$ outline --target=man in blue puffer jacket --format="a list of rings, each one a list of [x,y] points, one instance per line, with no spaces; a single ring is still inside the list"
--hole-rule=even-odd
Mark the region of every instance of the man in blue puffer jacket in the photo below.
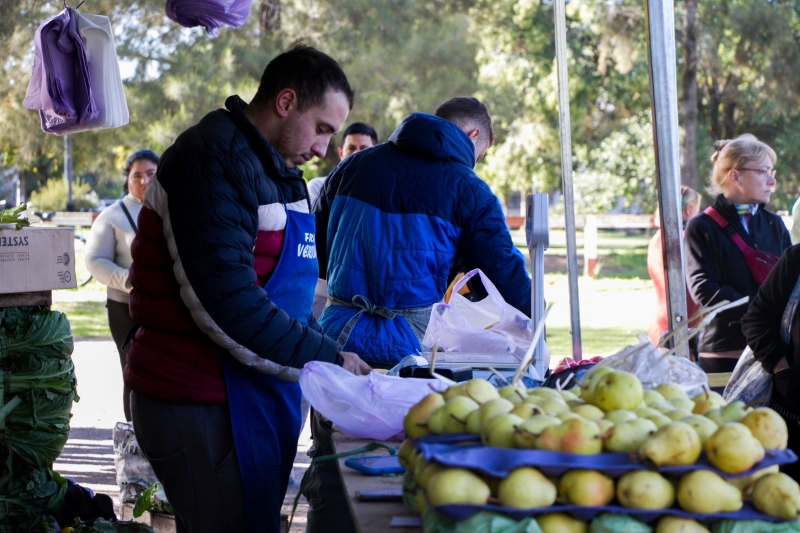
[[[488,276],[508,303],[529,316],[531,312],[531,287],[523,255],[514,247],[498,199],[472,169],[495,139],[487,107],[475,98],[457,97],[444,102],[433,115],[417,112],[406,117],[387,142],[359,152],[345,159],[330,176],[315,206],[317,249],[321,276],[327,275],[329,304],[319,319],[325,333],[338,341],[340,349],[358,352],[371,366],[388,368],[419,349],[430,315],[432,305],[443,298],[451,271],[479,268]],[[329,531],[334,522],[338,533],[355,531],[335,468],[321,461],[304,493],[310,504],[306,533]],[[310,456],[331,454],[330,424],[315,412],[311,419],[314,444]]]

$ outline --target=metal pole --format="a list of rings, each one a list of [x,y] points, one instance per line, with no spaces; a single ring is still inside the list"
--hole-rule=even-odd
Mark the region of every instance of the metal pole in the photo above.
[[[579,362],[582,358],[579,300],[576,234],[571,141],[571,127],[569,107],[569,96],[567,62],[565,0],[555,0],[554,5],[554,13],[559,112],[562,178],[565,207],[565,220],[568,278],[570,297],[571,332],[573,359]]]
[[[531,308],[532,332],[536,331],[537,326],[544,316],[545,309],[544,294],[544,251],[549,245],[548,202],[548,194],[529,194],[526,199],[526,236],[531,264]],[[534,351],[534,367],[539,376],[544,378],[547,369],[544,365],[544,355],[545,341],[544,336],[540,336]]]
[[[72,190],[72,170],[71,149],[69,135],[65,133],[64,138],[64,178],[67,190],[67,200],[66,211],[75,211]]]
[[[647,29],[652,119],[656,160],[656,171],[664,264],[666,271],[666,282],[669,325],[671,330],[686,323],[687,318],[686,293],[682,244],[682,217],[680,203],[680,166],[678,124],[674,13],[673,0],[645,0],[645,16]],[[677,355],[689,358],[688,346],[684,344],[676,351]]]

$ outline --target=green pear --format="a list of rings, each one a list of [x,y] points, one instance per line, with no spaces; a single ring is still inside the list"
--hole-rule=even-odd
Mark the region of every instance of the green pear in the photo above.
[[[654,533],[710,533],[710,531],[695,520],[668,515],[664,515],[659,520],[656,526]]]
[[[445,406],[443,404],[442,406],[433,411],[427,421],[427,427],[430,433],[438,435],[445,434],[445,423],[449,416],[445,410]]]
[[[649,406],[654,403],[664,402],[667,400],[660,393],[654,390],[645,390],[643,394],[643,401]]]
[[[694,402],[694,406],[691,413],[703,415],[712,410],[720,408],[726,405],[724,401],[721,402],[712,397],[707,398],[709,399],[702,399],[698,402]]]
[[[515,448],[514,440],[515,428],[523,423],[523,419],[518,416],[509,413],[497,416],[490,420],[484,428],[481,434],[481,439],[484,446],[489,446],[503,448]]]
[[[619,409],[631,410],[637,408],[643,399],[643,387],[638,378],[632,373],[617,370],[606,374],[597,381],[593,393],[591,403],[606,412]]]
[[[602,440],[598,426],[593,422],[580,418],[566,421],[559,425],[545,428],[536,440],[535,447],[539,449],[587,455],[602,453]]]
[[[544,399],[536,404],[541,408],[544,413],[551,415],[558,415],[558,414],[570,411],[570,408],[563,400],[551,398],[549,399]]]
[[[703,400],[712,399],[719,402],[724,405],[726,402],[720,393],[713,391],[707,390],[697,394],[690,399],[696,403]]]
[[[575,400],[579,400],[580,398],[573,392],[569,390],[559,390],[558,392],[561,396],[561,398],[565,401]]]
[[[429,463],[425,459],[422,453],[416,455],[414,462],[413,470],[412,471],[414,480],[419,486],[419,481],[423,472]]]
[[[787,475],[782,473],[773,473],[760,478],[754,483],[752,495],[753,503],[757,510],[765,514],[786,520],[796,520],[800,518],[800,487],[797,482]]]
[[[589,506],[603,506],[609,503],[615,496],[614,482],[609,476],[594,470],[570,470],[561,477],[558,484],[558,494],[565,504]]]
[[[734,401],[729,404],[711,409],[701,414],[713,421],[719,426],[729,422],[740,422],[752,409],[748,408],[744,402],[740,401]]]
[[[485,380],[481,379],[471,379],[462,384],[463,391],[464,395],[470,398],[478,404],[482,404],[492,399],[498,398],[500,397],[497,389],[492,384]]]
[[[418,473],[420,474],[415,473],[415,480],[420,487],[427,488],[428,483],[432,477],[435,474],[448,468],[437,463],[429,463]]]
[[[416,404],[410,408],[404,417],[403,422],[404,431],[407,437],[411,439],[417,439],[425,435],[430,433],[427,423],[432,412],[445,404],[445,401],[442,395],[437,393],[433,393],[426,396]]]
[[[629,420],[637,419],[637,415],[633,412],[628,410],[615,410],[609,412],[604,415],[604,418],[616,424]]]
[[[457,396],[446,402],[443,408],[445,411],[444,430],[445,434],[455,434],[465,432],[467,416],[472,412],[478,410],[479,404],[468,397],[464,396]]]
[[[585,419],[585,418],[571,411],[567,411],[567,412],[560,413],[554,416],[563,422],[568,420],[577,419]]]
[[[426,490],[428,499],[433,506],[438,506],[452,504],[461,504],[482,505],[486,503],[490,495],[489,486],[479,477],[468,470],[460,468],[448,468],[433,475],[428,482]]]
[[[422,515],[427,510],[428,506],[424,491],[422,489],[418,489],[414,494],[412,501],[414,508],[418,514]]]
[[[654,415],[659,415],[664,414],[654,408],[650,407],[641,407],[634,410],[634,414],[638,417],[643,418]]]
[[[536,396],[544,398],[550,398],[564,401],[565,403],[569,398],[565,398],[561,393],[561,392],[551,388],[545,387],[539,387],[532,389],[528,390],[528,396]]]
[[[779,472],[779,465],[772,465],[772,466],[757,470],[750,475],[728,478],[726,481],[740,490],[742,494],[747,496],[751,495],[753,486],[757,480],[766,475]]]
[[[401,445],[397,451],[398,462],[403,468],[408,469],[408,465],[415,451],[413,444],[411,440],[407,438],[403,441]]]
[[[538,515],[535,519],[542,533],[588,533],[589,529],[589,525],[585,522],[579,520],[563,513],[549,513]]]
[[[506,399],[516,405],[518,405],[526,399],[528,395],[528,391],[524,387],[511,385],[509,384],[499,389],[498,392],[499,396]]]
[[[744,472],[752,467],[764,458],[765,454],[764,446],[754,437],[746,426],[740,423],[731,422],[724,424],[706,441],[705,448],[707,459],[714,467],[726,473],[733,474]]]
[[[539,434],[547,427],[562,424],[558,418],[543,414],[541,415],[536,415],[524,421],[519,425],[515,429],[514,441],[517,448],[524,449],[533,449],[535,446],[535,441]]]
[[[666,401],[674,406],[672,408],[678,408],[687,410],[690,412],[692,412],[695,406],[694,402],[693,402],[687,397],[674,397]]]
[[[459,383],[461,384],[452,385],[442,392],[443,398],[444,396],[445,401],[449,400],[457,396],[463,395],[463,383]]]
[[[656,425],[648,419],[642,418],[638,418],[616,424],[606,435],[604,439],[604,449],[609,452],[626,453],[636,453],[650,436],[656,433],[657,429]]]
[[[750,411],[740,422],[748,427],[754,437],[760,441],[765,448],[782,450],[787,448],[788,442],[788,429],[785,420],[776,412],[770,408],[762,407]]]
[[[689,398],[685,391],[676,383],[671,382],[667,382],[656,386],[653,390],[659,393],[667,400],[674,398],[679,397]]]
[[[644,417],[651,421],[655,424],[658,429],[664,426],[673,422],[670,418],[665,415],[661,413],[658,413]]]
[[[581,398],[588,403],[593,403],[594,389],[597,382],[606,374],[613,372],[613,369],[606,367],[596,367],[596,366],[586,373],[580,383],[581,393]]]
[[[466,420],[465,429],[466,433],[476,435],[480,435],[482,426],[481,425],[481,412],[480,408],[473,411],[468,415]]]
[[[571,409],[572,412],[588,420],[598,420],[603,418],[605,414],[601,409],[595,406],[588,404],[584,404]]]
[[[498,498],[504,507],[523,509],[549,507],[555,502],[557,493],[555,485],[536,469],[528,467],[520,467],[510,472],[507,477],[500,481],[498,488]]]
[[[685,409],[677,408],[667,412],[663,414],[674,421],[679,421],[693,414],[691,411]]]
[[[592,420],[598,427],[600,431],[601,435],[605,436],[610,429],[614,427],[614,423],[608,420],[604,419]]]
[[[689,425],[682,422],[671,422],[661,427],[643,443],[638,454],[648,459],[657,466],[676,466],[691,465],[696,462],[702,450],[702,444],[696,431]]]
[[[694,428],[700,438],[702,445],[705,445],[709,437],[718,429],[718,425],[714,422],[706,417],[701,415],[692,414],[680,420],[682,422],[686,423]]]
[[[672,484],[662,476],[656,472],[645,470],[636,470],[623,475],[617,482],[616,496],[622,506],[635,509],[655,510],[669,508],[675,501],[675,491]]]
[[[528,419],[538,414],[544,414],[541,408],[534,404],[525,402],[521,404],[514,407],[509,413],[519,416],[524,419]]]
[[[578,399],[572,400],[567,400],[566,402],[570,409],[580,405],[587,405],[587,403],[581,399],[579,397]]]
[[[567,390],[572,393],[579,398],[582,398],[582,390],[579,384]]]
[[[479,409],[480,415],[480,428],[485,427],[489,420],[499,415],[508,413],[515,408],[515,405],[511,402],[503,398],[496,398],[498,399],[493,399],[481,405]]]
[[[658,402],[647,406],[648,408],[653,409],[657,411],[662,414],[664,414],[669,411],[676,409],[676,406],[668,401],[665,400],[664,402]]]
[[[683,475],[678,483],[677,500],[681,508],[688,512],[702,514],[733,512],[738,511],[743,505],[741,491],[710,470],[698,469]]]

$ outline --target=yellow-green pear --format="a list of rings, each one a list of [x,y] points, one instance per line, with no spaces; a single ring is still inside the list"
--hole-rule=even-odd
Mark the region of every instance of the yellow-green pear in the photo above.
[[[615,410],[609,412],[604,415],[604,418],[616,424],[629,420],[637,419],[637,415],[633,412],[628,410]]]
[[[466,433],[476,435],[480,435],[482,427],[481,422],[481,415],[480,408],[469,413],[466,420],[465,429]]]
[[[788,442],[788,430],[786,422],[777,412],[770,408],[762,407],[750,411],[740,422],[748,427],[754,437],[760,441],[764,448],[781,450],[786,449]]]
[[[710,470],[698,469],[681,476],[678,486],[677,500],[681,508],[687,512],[703,514],[734,512],[740,510],[743,504],[741,491]]]
[[[544,413],[537,405],[530,403],[525,402],[521,404],[514,407],[509,413],[519,416],[524,419],[532,418],[535,415]]]
[[[419,453],[415,458],[414,462],[413,473],[414,480],[419,486],[419,481],[423,472],[429,463],[425,459],[422,453]]]
[[[750,475],[728,478],[726,481],[740,490],[742,494],[747,496],[751,495],[753,486],[757,480],[766,475],[779,472],[779,465],[772,465],[772,466],[757,470]]]
[[[668,515],[664,515],[659,520],[656,526],[654,533],[710,533],[710,531],[695,520]]]
[[[440,435],[445,433],[445,423],[449,416],[445,409],[444,404],[442,406],[433,411],[427,421],[427,427],[430,433]]]
[[[503,398],[498,398],[489,401],[481,405],[479,409],[480,415],[480,425],[482,429],[488,422],[490,420],[496,416],[509,413],[515,406],[513,403]]]
[[[433,393],[426,396],[411,408],[406,414],[403,420],[403,426],[406,436],[411,439],[417,439],[431,432],[427,426],[428,420],[432,412],[445,404],[445,401],[442,395],[437,393]]]
[[[686,392],[676,383],[671,382],[667,382],[656,386],[653,390],[659,393],[667,400],[674,398],[679,397],[689,398]]]
[[[418,475],[415,474],[415,480],[418,485],[426,489],[429,482],[433,475],[441,471],[446,469],[446,467],[437,463],[427,463]]]
[[[569,420],[578,418],[581,419],[585,419],[585,418],[571,411],[567,411],[567,412],[560,413],[554,416],[563,422]]]
[[[773,473],[760,478],[754,483],[752,494],[753,503],[757,510],[765,514],[786,520],[796,520],[800,518],[800,487],[797,482],[787,475],[782,473]]]
[[[650,420],[655,424],[658,429],[664,426],[673,422],[670,418],[665,415],[661,413],[654,414],[644,417]]]
[[[527,391],[529,396],[536,396],[544,398],[551,398],[564,401],[565,403],[569,398],[565,398],[561,393],[561,392],[551,388],[545,387],[536,387],[538,388],[531,389]]]
[[[555,485],[536,469],[528,467],[520,467],[510,472],[507,477],[500,481],[498,488],[498,498],[504,507],[523,509],[547,507],[551,506],[556,500],[557,492]]]
[[[397,451],[398,462],[403,468],[408,469],[408,465],[415,451],[413,444],[411,440],[407,438],[403,441],[401,445]]]
[[[666,412],[663,414],[674,421],[679,421],[693,414],[688,410],[680,408],[677,408]]]
[[[567,390],[572,393],[579,398],[582,398],[582,390],[579,384],[576,386],[572,387]]]
[[[525,387],[511,385],[509,384],[499,389],[498,392],[499,396],[506,399],[515,405],[519,405],[521,403],[527,398],[528,394],[527,389],[523,388]]]
[[[485,380],[481,379],[471,379],[462,384],[463,394],[479,404],[483,404],[492,399],[498,398],[500,397],[497,389],[492,384]]]
[[[664,414],[669,411],[676,409],[676,406],[672,403],[668,401],[659,402],[646,406],[657,411],[662,414]]]
[[[582,400],[583,399],[578,398],[574,400],[567,400],[566,402],[569,408],[571,409],[577,406],[582,405],[587,405],[587,403]]]
[[[547,427],[562,424],[558,418],[547,415],[536,415],[526,420],[515,428],[514,442],[517,448],[524,449],[533,449],[535,446],[535,441],[539,434]]]
[[[606,374],[599,379],[594,388],[591,403],[606,412],[619,409],[631,410],[637,408],[643,399],[643,388],[639,379],[634,374],[618,370]]]
[[[514,439],[515,427],[523,423],[523,419],[518,416],[509,413],[497,416],[491,419],[484,428],[481,434],[481,440],[484,446],[489,446],[503,448],[514,448],[515,444]]]
[[[570,390],[559,390],[558,392],[561,396],[561,398],[565,401],[576,400],[580,399],[579,398],[575,393]]]
[[[685,397],[674,397],[666,401],[674,406],[672,408],[678,408],[687,410],[692,412],[695,406],[694,402],[692,402],[690,398],[683,396]]]
[[[691,465],[696,462],[702,450],[701,441],[696,431],[689,425],[682,422],[672,422],[661,427],[643,443],[638,454],[648,459],[657,466],[676,466]]]
[[[479,477],[468,470],[460,468],[448,468],[433,475],[428,482],[426,491],[428,499],[433,506],[438,506],[452,504],[463,504],[480,505],[485,504],[490,495],[489,486]]]
[[[606,435],[604,439],[604,449],[609,452],[626,453],[636,453],[647,439],[657,431],[656,425],[648,419],[638,418],[616,424]]]
[[[701,399],[700,401],[694,402],[694,406],[691,413],[704,415],[710,411],[725,406],[725,401],[721,402],[713,398],[709,398],[707,399]]]
[[[599,408],[593,405],[588,404],[584,404],[571,409],[572,412],[588,420],[598,420],[604,417],[605,413]]]
[[[719,402],[723,405],[726,403],[722,395],[714,391],[707,390],[691,397],[691,400],[696,403],[703,400],[712,399]]]
[[[601,435],[606,435],[609,430],[614,427],[614,423],[606,419],[593,420],[598,427],[600,431]]]
[[[596,367],[596,366],[586,373],[580,383],[581,393],[581,398],[588,403],[593,403],[594,388],[597,382],[606,374],[613,372],[613,369],[606,367]]]
[[[535,519],[542,533],[588,533],[589,528],[589,524],[563,513],[548,513],[537,516]]]
[[[414,508],[418,514],[422,515],[427,510],[428,506],[427,501],[425,497],[425,493],[420,487],[414,494],[412,501]]]
[[[650,407],[641,407],[634,410],[634,414],[638,417],[643,418],[654,415],[659,415],[664,414],[654,408]]]
[[[744,472],[752,467],[764,458],[765,454],[764,446],[753,436],[748,428],[740,423],[733,422],[724,424],[706,441],[705,446],[706,456],[710,464],[723,472],[731,474]]]
[[[675,491],[673,485],[666,479],[656,472],[645,470],[636,470],[623,475],[617,482],[616,496],[622,506],[635,509],[655,510],[669,508],[675,501]]]
[[[558,494],[565,504],[588,506],[603,506],[609,503],[615,497],[614,482],[610,477],[598,471],[592,470],[570,470],[561,477],[558,484]]]
[[[752,409],[748,408],[744,402],[740,401],[734,401],[729,404],[711,409],[701,414],[713,421],[719,426],[729,422],[740,422]]]
[[[467,416],[472,412],[478,410],[479,404],[466,396],[457,396],[446,402],[443,408],[446,413],[443,425],[445,434],[455,434],[465,432]]]
[[[544,399],[537,403],[537,404],[546,414],[551,415],[558,415],[558,414],[570,411],[570,408],[563,400],[552,398],[548,399]]]
[[[680,420],[681,421],[693,427],[700,438],[702,446],[704,445],[710,436],[718,429],[718,425],[714,422],[706,417],[701,415],[692,414]]]
[[[463,383],[459,383],[461,384],[452,385],[442,392],[442,394],[445,400],[446,401],[463,394]]]
[[[594,422],[579,418],[566,421],[559,425],[545,428],[536,440],[535,447],[539,449],[587,455],[602,453],[602,438],[598,427]]]
[[[654,403],[664,402],[667,400],[660,393],[654,390],[645,390],[643,394],[643,399],[645,403],[649,406]]]

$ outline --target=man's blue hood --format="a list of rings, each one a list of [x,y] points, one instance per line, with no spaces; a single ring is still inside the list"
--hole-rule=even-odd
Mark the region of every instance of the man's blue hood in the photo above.
[[[413,113],[404,118],[402,122],[389,138],[388,142],[395,144],[400,150],[426,156],[436,160],[457,162],[473,168],[475,163],[475,148],[473,143],[461,129],[453,123],[437,116],[424,113]]]

